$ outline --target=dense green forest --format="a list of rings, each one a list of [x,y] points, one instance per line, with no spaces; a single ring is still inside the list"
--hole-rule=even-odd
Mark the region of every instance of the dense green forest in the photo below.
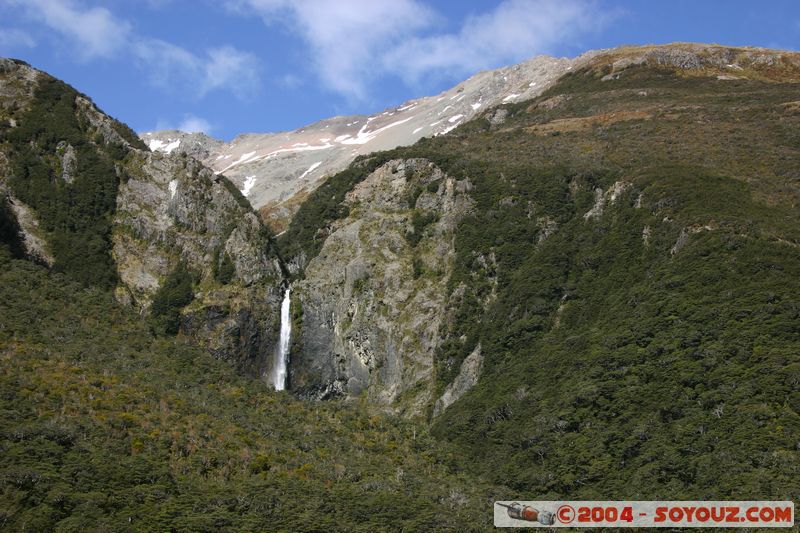
[[[0,418],[0,526],[5,531],[382,531],[392,524],[391,530],[481,530],[488,527],[492,495],[485,485],[449,467],[451,450],[438,444],[425,430],[393,418],[371,414],[362,405],[337,402],[312,403],[295,400],[287,393],[269,392],[262,382],[237,375],[230,366],[182,340],[154,337],[145,321],[118,306],[108,292],[83,285],[26,261],[12,260],[4,246],[0,246]]]
[[[17,117],[19,126],[0,132],[0,141],[10,157],[10,174],[9,185],[16,196],[35,210],[43,230],[47,232],[55,268],[88,285],[97,285],[111,288],[116,284],[117,276],[111,253],[111,227],[120,175],[114,163],[125,157],[126,151],[120,143],[107,142],[95,126],[76,112],[78,92],[64,83],[49,76],[41,76],[30,106]],[[142,142],[128,127],[111,120],[117,133],[134,147],[145,148]],[[68,149],[74,152],[74,169],[64,162]]]
[[[791,104],[797,97],[797,84],[748,80],[726,81],[659,68],[632,67],[616,80],[601,81],[610,68],[587,68],[570,74],[536,100],[503,106],[509,116],[503,125],[490,124],[491,111],[449,134],[365,158],[312,194],[279,242],[287,249],[314,256],[320,249],[320,229],[347,212],[338,202],[379,163],[398,158],[426,157],[454,177],[470,179],[477,207],[461,224],[456,239],[457,259],[449,290],[463,283],[467,291],[436,360],[439,391],[457,374],[461,362],[480,341],[486,361],[479,385],[432,423],[434,435],[457,446],[453,464],[535,498],[673,498],[800,498],[800,224],[798,176],[800,172],[800,115]],[[586,217],[597,201],[598,188],[605,204],[599,216]]]

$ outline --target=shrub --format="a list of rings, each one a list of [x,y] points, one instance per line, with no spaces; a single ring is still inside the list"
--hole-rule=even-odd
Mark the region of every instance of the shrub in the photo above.
[[[150,323],[152,331],[158,335],[174,335],[178,333],[180,326],[180,314],[182,309],[194,299],[193,284],[193,278],[182,261],[176,267],[167,277],[162,285],[154,296],[150,311]]]

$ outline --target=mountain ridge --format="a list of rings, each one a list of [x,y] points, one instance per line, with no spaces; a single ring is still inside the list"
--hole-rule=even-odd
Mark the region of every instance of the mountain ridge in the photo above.
[[[371,115],[349,115],[330,117],[290,131],[273,133],[242,133],[227,143],[207,142],[203,137],[174,130],[141,133],[142,139],[157,150],[185,150],[189,153],[207,153],[203,161],[217,172],[223,173],[247,194],[249,200],[276,232],[283,230],[296,209],[298,201],[315,188],[322,179],[345,168],[356,156],[410,144],[425,136],[441,135],[468,121],[481,110],[495,106],[503,101],[524,100],[536,95],[571,67],[571,60],[546,56],[538,56],[519,64],[480,72],[453,87],[435,95],[415,98]]]
[[[270,133],[241,133],[228,143],[200,134],[189,134],[175,130],[141,133],[142,138],[155,150],[176,149],[197,156],[217,172],[224,173],[245,193],[249,200],[277,234],[286,228],[299,204],[325,178],[343,169],[358,155],[412,144],[423,137],[441,135],[498,105],[526,100],[539,95],[563,75],[587,64],[597,57],[656,54],[669,49],[674,56],[657,59],[667,64],[688,60],[683,66],[690,69],[700,67],[689,56],[699,57],[726,50],[738,50],[738,54],[791,54],[791,52],[757,47],[730,47],[722,45],[678,42],[664,45],[621,46],[614,48],[591,50],[573,58],[540,55],[517,64],[479,72],[449,89],[435,95],[418,97],[370,115],[347,115],[330,117],[290,131]],[[742,74],[735,71],[724,75],[736,77]],[[370,125],[373,120],[377,128]]]

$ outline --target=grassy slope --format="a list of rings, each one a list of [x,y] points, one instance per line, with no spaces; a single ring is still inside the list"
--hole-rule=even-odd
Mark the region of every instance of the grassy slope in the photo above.
[[[446,471],[447,453],[428,434],[397,420],[367,414],[357,406],[338,403],[309,404],[269,391],[260,383],[238,376],[225,364],[178,340],[154,339],[140,319],[117,307],[108,293],[90,289],[24,261],[10,260],[5,250],[0,255],[0,450],[0,527],[5,530],[114,531],[338,530],[365,531],[406,528],[417,530],[466,529],[488,521],[489,500],[469,478]]]
[[[458,260],[453,286],[464,281],[468,287],[458,318],[438,356],[437,375],[441,388],[453,378],[462,360],[480,340],[487,361],[479,386],[434,422],[434,434],[457,445],[459,464],[532,497],[625,497],[629,498],[750,497],[800,498],[800,338],[797,327],[800,310],[799,212],[800,130],[796,84],[747,80],[733,81],[633,66],[616,81],[599,81],[604,71],[575,72],[535,101],[506,106],[511,117],[498,128],[479,118],[453,132],[378,157],[428,157],[453,175],[470,177],[477,206],[473,216],[464,221],[457,237]],[[594,188],[608,189],[617,180],[630,185],[599,219],[586,221],[583,216],[594,204]],[[313,255],[319,243],[303,238],[316,233],[306,225],[315,218],[299,216],[283,239]],[[676,254],[670,252],[685,228],[711,227],[692,234]],[[349,174],[331,179],[329,189],[345,189],[356,181]],[[559,230],[539,245],[545,220],[557,221]],[[298,216],[331,201],[328,192],[301,208]],[[641,237],[646,226],[651,231],[648,245]]]

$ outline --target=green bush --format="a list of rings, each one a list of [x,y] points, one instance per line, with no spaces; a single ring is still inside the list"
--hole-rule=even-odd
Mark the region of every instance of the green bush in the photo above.
[[[405,234],[406,239],[412,247],[416,247],[422,238],[425,228],[430,224],[436,221],[438,217],[435,212],[421,212],[420,210],[414,209],[412,213],[412,226],[413,230]]]
[[[13,257],[20,258],[25,255],[25,251],[20,234],[20,229],[15,216],[9,205],[9,199],[0,195],[0,244],[4,245],[9,251]]]
[[[490,525],[490,489],[478,488],[479,482],[443,466],[449,454],[425,430],[391,416],[371,414],[349,402],[310,403],[268,389],[261,380],[238,376],[228,364],[177,338],[154,338],[140,316],[117,305],[107,291],[86,288],[67,277],[23,261],[11,261],[6,251],[0,251],[0,351],[10,362],[0,374],[0,512],[4,530],[15,531],[380,531],[400,529],[411,531],[486,530]]]
[[[174,335],[179,333],[181,310],[194,299],[193,278],[183,262],[180,262],[168,276],[153,298],[150,311],[150,323],[152,331],[158,335]]]
[[[19,119],[19,126],[6,134],[6,138],[12,145],[10,186],[15,195],[34,209],[42,227],[47,232],[54,259],[54,268],[87,285],[94,285],[110,288],[117,283],[116,269],[111,254],[111,222],[116,206],[116,198],[119,180],[113,163],[125,154],[119,145],[96,146],[89,142],[89,126],[81,121],[75,113],[77,92],[62,82],[44,76],[40,81],[30,108]],[[76,151],[77,167],[71,183],[62,180],[60,165],[53,156],[57,146],[62,141],[71,145]]]
[[[215,254],[214,265],[214,276],[216,280],[223,284],[227,284],[231,282],[236,274],[235,265],[227,252],[218,252]]]

